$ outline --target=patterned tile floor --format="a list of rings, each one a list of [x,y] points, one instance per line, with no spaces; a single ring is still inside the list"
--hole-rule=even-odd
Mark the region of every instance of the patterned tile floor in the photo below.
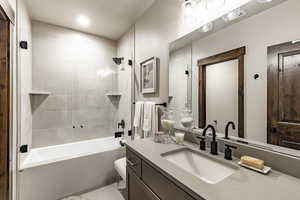
[[[112,184],[96,190],[83,194],[79,196],[74,196],[63,199],[61,200],[124,200],[124,199],[120,192],[118,191],[117,186],[116,184]]]

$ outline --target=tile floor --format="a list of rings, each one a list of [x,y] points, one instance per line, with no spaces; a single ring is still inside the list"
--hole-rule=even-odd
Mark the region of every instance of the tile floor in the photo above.
[[[124,200],[124,199],[120,192],[118,191],[117,186],[116,184],[112,184],[102,188],[86,193],[79,196],[74,196],[63,199],[61,200]]]

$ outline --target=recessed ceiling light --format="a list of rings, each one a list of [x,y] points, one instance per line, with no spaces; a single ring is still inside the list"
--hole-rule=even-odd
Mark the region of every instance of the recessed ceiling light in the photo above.
[[[209,23],[208,23],[203,26],[202,27],[202,31],[204,32],[208,32],[212,30],[213,28],[213,23],[211,22]]]
[[[223,17],[223,20],[227,22],[232,21],[241,17],[247,14],[246,13],[245,11],[240,9],[239,7],[238,9],[236,9],[230,12]]]
[[[272,0],[257,0],[257,2],[262,3],[268,3],[274,1]]]
[[[81,15],[77,17],[77,21],[79,25],[80,24],[82,26],[86,26],[90,25],[90,20],[87,16]]]

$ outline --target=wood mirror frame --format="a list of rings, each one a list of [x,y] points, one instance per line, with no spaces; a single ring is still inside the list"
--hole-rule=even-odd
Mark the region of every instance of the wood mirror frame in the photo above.
[[[198,93],[198,102],[199,106],[198,110],[199,122],[199,127],[203,129],[206,125],[206,67],[210,65],[216,64],[233,60],[238,59],[238,135],[240,138],[244,138],[244,56],[246,53],[246,46],[239,48],[235,49],[215,55],[202,59],[198,60],[198,68],[199,68],[198,72],[199,78]]]

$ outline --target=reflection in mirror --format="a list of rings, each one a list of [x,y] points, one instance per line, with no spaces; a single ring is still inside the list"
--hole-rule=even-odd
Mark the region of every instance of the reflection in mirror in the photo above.
[[[192,47],[191,64],[192,92],[185,98],[193,100],[191,105],[194,119],[194,126],[202,128],[208,124],[215,125],[219,133],[224,134],[226,122],[221,121],[234,121],[240,130],[241,124],[237,118],[244,117],[244,138],[249,144],[263,146],[268,149],[288,154],[299,155],[300,144],[299,117],[299,88],[298,77],[300,44],[299,40],[300,30],[296,18],[300,17],[298,9],[300,4],[297,0],[274,0],[270,3],[260,4],[256,1],[252,1],[241,8],[247,13],[237,20],[225,21],[220,17],[211,22],[215,27],[208,33],[202,33],[202,27],[199,27],[192,32],[181,37],[170,44],[171,55],[188,47]],[[226,75],[221,76],[219,69],[226,70],[227,65],[236,64],[236,60],[228,60],[208,65],[206,73],[206,99],[200,99],[202,90],[198,91],[200,81],[203,81],[203,77],[199,75],[198,61],[241,46],[247,46],[247,51],[244,62],[244,71],[241,75],[245,77],[243,82],[239,82],[245,85],[244,91],[233,94],[228,91],[236,79],[229,79]],[[241,131],[230,129],[230,139],[235,140],[242,140],[233,136],[240,136]],[[233,96],[244,94],[244,105],[240,104]],[[203,110],[201,101],[207,101],[205,107],[206,111],[205,115],[201,116]],[[245,111],[242,115],[236,111],[237,106],[243,107]],[[182,79],[178,78],[177,85],[182,85]],[[176,104],[171,105],[178,109]],[[170,77],[172,72],[170,64]],[[202,122],[205,117],[207,122]],[[285,13],[284,17],[279,13]],[[172,62],[173,57],[169,58]],[[234,105],[229,103],[235,102]],[[240,77],[238,73],[238,81]]]
[[[234,122],[238,121],[238,131],[236,133],[239,137],[244,138],[244,56],[246,52],[246,47],[242,47],[198,60],[198,77],[199,81],[198,90],[198,103],[199,107],[198,111],[199,121],[199,127],[203,128],[209,125],[214,125],[216,130],[224,133],[225,128],[228,122]],[[220,122],[221,127],[218,127],[218,122]]]
[[[299,126],[298,91],[298,78],[300,44],[299,39],[300,32],[295,17],[299,17],[299,12],[294,8],[299,7],[299,1],[290,0],[286,1],[273,0],[272,3],[259,4],[253,0],[249,5],[241,8],[248,14],[238,19],[228,22],[221,17],[212,21],[214,29],[204,34],[201,27],[171,43],[170,48],[171,53],[191,46],[192,50],[192,77],[192,91],[187,98],[192,98],[192,109],[195,126],[202,128],[209,124],[216,126],[217,132],[224,135],[226,123],[222,121],[225,115],[228,120],[235,122],[236,126],[240,129],[242,124],[236,119],[244,116],[244,139],[251,145],[258,145],[276,151],[299,156],[300,144]],[[233,94],[228,91],[229,84],[232,84],[225,75],[221,76],[220,66],[232,64],[237,60],[228,60],[208,65],[206,73],[206,97],[199,102],[199,82],[203,80],[199,73],[198,61],[240,46],[247,46],[244,66],[245,70],[242,74],[244,77],[245,91],[241,91],[244,96],[244,105],[239,104],[236,98],[229,99],[235,95],[239,95],[240,92]],[[239,136],[240,130],[233,130],[230,128],[229,135],[232,140],[242,140],[233,136]],[[236,111],[238,105],[246,110],[243,115]],[[206,101],[205,112],[201,107],[201,101]],[[235,104],[230,110],[231,104],[235,100]],[[285,13],[284,19],[280,13]],[[286,28],[281,28],[284,23]],[[256,15],[257,11],[261,14]]]
[[[191,110],[191,94],[192,90],[191,85],[192,85],[191,56],[191,45],[181,49],[170,53],[169,70],[169,103],[170,107],[175,108],[174,117],[176,121],[176,127],[180,127],[183,128],[181,121],[182,116],[180,112]]]
[[[226,126],[229,121],[233,121],[236,126],[238,126],[238,64],[238,60],[229,61],[217,64],[211,65],[206,69],[206,123],[209,124],[215,125],[217,132],[223,132]],[[237,129],[231,131],[229,135],[238,136]]]

